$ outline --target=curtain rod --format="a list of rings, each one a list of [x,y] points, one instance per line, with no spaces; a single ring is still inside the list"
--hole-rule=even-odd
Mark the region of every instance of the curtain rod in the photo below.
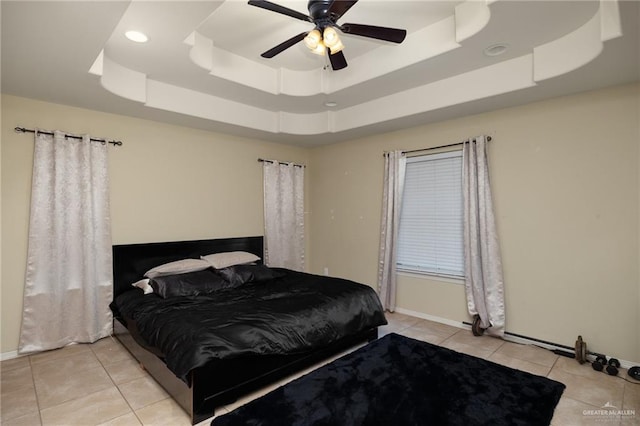
[[[94,138],[90,138],[90,141],[95,142],[107,143],[111,144],[115,146],[122,146],[124,142],[117,140],[110,140]],[[29,129],[22,127],[18,126],[14,128],[15,132],[20,133],[36,133],[35,129]],[[65,133],[65,137],[80,140],[82,140],[82,137]],[[42,131],[38,130],[37,132],[48,135],[54,135],[54,133],[50,131]]]
[[[459,143],[447,144],[449,145],[444,145],[433,147],[418,149],[405,151],[401,151],[406,154],[409,153],[433,150],[438,149],[450,147],[457,146],[464,144],[466,142],[457,142]],[[492,139],[491,136],[487,136],[487,140],[489,143]]]
[[[276,163],[283,164],[292,165],[295,167],[299,167],[304,168],[307,166],[290,162],[284,162],[273,160],[268,159],[258,158],[258,162]]]

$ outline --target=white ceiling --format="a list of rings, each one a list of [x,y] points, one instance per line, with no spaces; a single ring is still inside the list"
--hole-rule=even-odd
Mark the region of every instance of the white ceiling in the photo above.
[[[407,38],[401,45],[342,34],[348,68],[332,72],[326,58],[311,54],[301,42],[271,59],[260,58],[261,53],[297,34],[312,29],[314,25],[250,5],[244,0],[208,1],[1,1],[2,35],[2,92],[42,100],[251,137],[307,146],[333,142],[572,93],[640,80],[639,34],[640,8],[637,1],[593,0],[495,0],[441,1],[419,0],[360,0],[339,21],[407,29]],[[138,45],[124,38],[124,31],[137,29],[149,35],[148,43]],[[505,54],[493,57],[483,54],[484,49],[498,42],[509,45]],[[295,0],[274,2],[306,14],[307,1]],[[338,106],[326,107],[326,101],[336,102]]]

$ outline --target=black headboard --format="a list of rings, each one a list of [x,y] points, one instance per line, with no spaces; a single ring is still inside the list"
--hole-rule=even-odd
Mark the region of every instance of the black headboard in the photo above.
[[[120,245],[113,245],[113,264],[114,298],[121,293],[132,289],[131,284],[143,278],[144,273],[154,267],[165,263],[188,258],[198,258],[203,255],[232,251],[247,251],[263,258],[263,236],[246,237],[185,241],[164,242]]]

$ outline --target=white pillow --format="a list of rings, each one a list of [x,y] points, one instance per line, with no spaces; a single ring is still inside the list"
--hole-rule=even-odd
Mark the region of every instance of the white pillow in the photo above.
[[[200,257],[216,269],[220,269],[236,265],[252,263],[260,260],[261,258],[251,253],[240,251],[236,251],[230,252],[216,253]]]
[[[132,284],[132,286],[142,289],[145,295],[153,293],[153,288],[149,283],[150,279],[149,278],[145,278],[138,281]]]
[[[148,278],[153,278],[166,275],[182,274],[183,273],[199,271],[212,267],[209,263],[201,259],[185,259],[176,261],[157,266],[151,269],[143,275]]]

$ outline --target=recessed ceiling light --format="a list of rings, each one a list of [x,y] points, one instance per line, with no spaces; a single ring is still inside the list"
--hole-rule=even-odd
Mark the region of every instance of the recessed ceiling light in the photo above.
[[[499,43],[490,46],[484,49],[484,54],[487,56],[496,56],[500,55],[504,53],[508,50],[509,45],[505,43]]]
[[[138,31],[126,31],[125,36],[130,40],[139,43],[144,43],[148,41],[148,37],[143,33]]]
[[[336,107],[338,105],[337,102],[333,101],[328,101],[323,104],[327,107]]]

